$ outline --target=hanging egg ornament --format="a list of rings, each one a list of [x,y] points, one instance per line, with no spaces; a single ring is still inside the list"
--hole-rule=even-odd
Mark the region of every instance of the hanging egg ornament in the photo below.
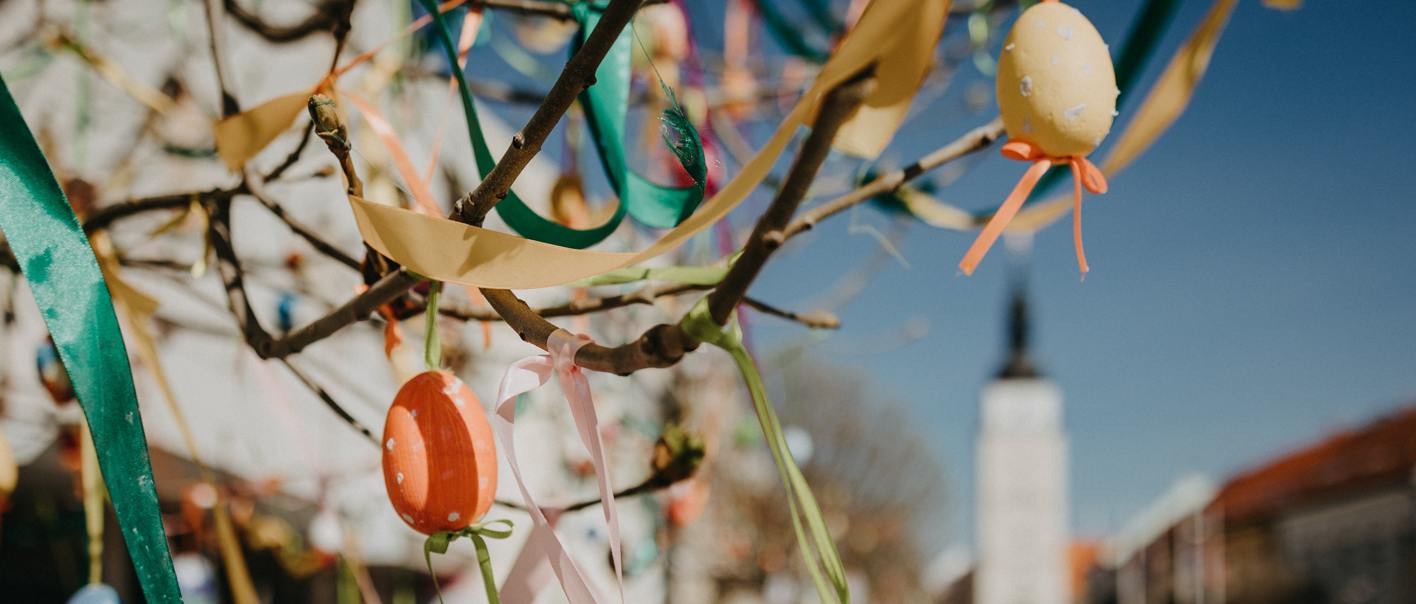
[[[1107,185],[1101,173],[1086,157],[1102,143],[1112,127],[1119,92],[1108,48],[1094,26],[1077,9],[1056,0],[1043,0],[1022,13],[1005,40],[998,64],[995,93],[1009,141],[1003,148],[1004,156],[1034,164],[999,209],[959,265],[969,275],[1020,208],[1050,165],[1070,165],[1075,180],[1074,235],[1081,272],[1088,271],[1081,243],[1080,228],[1081,188],[1104,194]]]
[[[382,442],[382,466],[388,495],[399,516],[415,530],[428,535],[441,531],[455,531],[473,524],[490,509],[496,492],[497,464],[493,434],[480,402],[464,382],[446,371],[428,371],[413,377],[398,392],[386,418]]]

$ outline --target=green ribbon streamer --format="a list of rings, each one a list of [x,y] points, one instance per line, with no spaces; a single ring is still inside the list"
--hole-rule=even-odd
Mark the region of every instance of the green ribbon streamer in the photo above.
[[[441,281],[430,281],[426,299],[425,322],[425,366],[427,370],[435,372],[441,370],[441,347],[436,323],[441,285]]]
[[[692,214],[702,200],[707,171],[701,141],[696,131],[686,118],[672,91],[660,82],[671,101],[671,108],[664,110],[661,120],[665,127],[665,140],[696,185],[682,188],[656,185],[626,167],[624,143],[630,86],[633,25],[624,29],[605,57],[596,73],[596,84],[582,92],[579,99],[585,109],[587,123],[607,177],[621,199],[621,206],[636,220],[653,228],[672,228]],[[584,2],[572,5],[572,13],[583,26],[570,52],[572,57],[578,51],[600,20],[603,9]],[[667,130],[674,130],[679,140],[670,140]]]
[[[490,555],[484,538],[503,539],[511,537],[513,524],[510,520],[500,519],[475,524],[456,531],[441,531],[429,536],[424,545],[425,560],[438,592],[439,602],[443,602],[441,592],[431,565],[431,553],[445,554],[451,542],[460,537],[467,537],[473,541],[489,604],[500,604],[490,561]],[[504,530],[488,528],[491,524],[503,523],[508,527]]]
[[[616,179],[615,174],[624,174],[625,170],[616,171],[610,167],[611,178],[620,196],[620,202],[611,218],[602,225],[588,229],[574,229],[540,217],[512,191],[495,208],[507,225],[525,238],[575,249],[584,249],[602,241],[614,232],[628,213],[648,225],[664,228],[674,226],[693,211],[702,197],[703,179],[698,179],[698,186],[686,191],[654,186],[646,181],[636,185],[633,173]],[[622,167],[623,116],[627,110],[629,78],[629,31],[627,27],[613,46],[622,48],[623,60],[605,60],[596,71],[597,84],[582,93],[581,99],[587,106],[587,118],[606,162],[618,161]],[[433,17],[437,34],[442,42],[457,83],[478,170],[484,179],[496,165],[483,135],[469,88],[462,70],[457,68],[456,48],[444,17],[436,8],[436,0],[419,0]],[[598,22],[598,15],[593,15],[582,3],[571,6],[583,23]],[[694,132],[692,143],[701,159],[701,146]],[[613,131],[614,115],[619,115],[619,130]],[[581,37],[588,37],[591,27],[585,26]],[[621,149],[618,154],[604,152],[608,149]],[[690,174],[696,174],[692,166],[685,165]],[[701,171],[706,175],[706,163]]]
[[[90,245],[6,85],[0,77],[0,223],[37,302],[88,421],[104,478],[138,578],[148,602],[181,603],[181,598],[169,555],[131,371],[110,296]]]
[[[755,363],[743,344],[740,324],[734,318],[726,330],[712,319],[705,297],[680,321],[680,328],[687,336],[723,349],[733,357],[748,385],[763,432],[788,494],[789,507],[798,542],[821,601],[826,604],[838,601],[842,604],[849,604],[850,596],[843,564],[812,492],[789,450],[783,432]],[[813,544],[820,563],[811,553]],[[835,598],[830,597],[834,587]],[[803,517],[807,528],[803,528]]]
[[[773,1],[753,0],[753,4],[767,29],[785,50],[793,54],[811,61],[817,64],[824,64],[829,57],[829,53],[815,47],[806,41],[799,31],[800,25],[787,18],[778,11]]]

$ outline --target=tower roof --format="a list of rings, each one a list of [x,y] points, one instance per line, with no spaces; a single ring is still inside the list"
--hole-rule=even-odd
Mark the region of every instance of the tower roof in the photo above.
[[[1009,349],[1005,363],[998,373],[998,379],[1026,379],[1042,377],[1033,363],[1028,350],[1029,336],[1028,312],[1025,286],[1020,281],[1013,289],[1008,330]]]

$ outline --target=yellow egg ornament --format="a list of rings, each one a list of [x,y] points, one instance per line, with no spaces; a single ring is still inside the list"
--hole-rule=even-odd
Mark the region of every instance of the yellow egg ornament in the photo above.
[[[1051,165],[1069,165],[1074,175],[1074,238],[1081,272],[1088,271],[1081,240],[1080,209],[1082,188],[1098,194],[1106,192],[1107,184],[1100,170],[1086,158],[1109,133],[1113,121],[1118,90],[1108,48],[1093,25],[1077,9],[1056,0],[1043,0],[1021,14],[1004,43],[997,70],[997,99],[1009,141],[1002,149],[1003,156],[1033,164],[992,218],[966,254],[959,268],[970,275],[1031,193]]]

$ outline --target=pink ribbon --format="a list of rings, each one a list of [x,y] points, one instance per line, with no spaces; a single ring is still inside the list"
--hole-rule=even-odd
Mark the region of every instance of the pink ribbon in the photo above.
[[[571,604],[599,604],[599,600],[553,529],[553,520],[547,520],[546,512],[537,505],[526,487],[519,468],[514,445],[514,425],[517,396],[542,386],[548,381],[553,370],[557,371],[579,433],[591,457],[596,473],[604,514],[607,522],[612,557],[623,603],[623,577],[618,516],[590,389],[582,370],[573,363],[577,350],[593,340],[583,335],[572,335],[564,330],[557,330],[548,339],[548,354],[524,358],[512,364],[501,381],[493,426],[535,526],[528,547],[539,545],[546,555],[568,599]]]

